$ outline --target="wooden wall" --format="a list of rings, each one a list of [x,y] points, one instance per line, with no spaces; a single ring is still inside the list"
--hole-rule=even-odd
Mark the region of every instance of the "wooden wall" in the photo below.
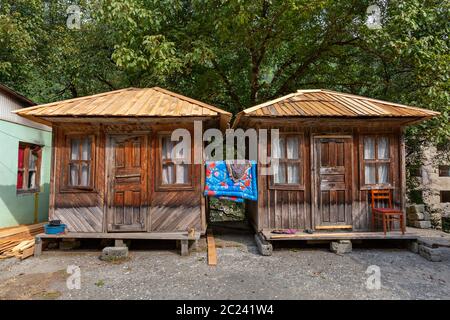
[[[395,204],[400,208],[405,204],[402,195],[405,191],[402,185],[402,172],[403,168],[400,157],[402,148],[401,141],[401,126],[393,123],[387,125],[383,123],[375,123],[367,125],[367,122],[357,123],[350,121],[335,125],[328,125],[324,122],[310,123],[297,123],[291,120],[275,122],[273,120],[269,122],[259,122],[249,123],[247,127],[271,129],[278,129],[282,132],[301,132],[304,136],[304,177],[305,181],[303,190],[279,190],[270,188],[267,176],[258,175],[259,198],[257,202],[246,201],[246,210],[250,221],[256,230],[268,229],[287,228],[303,229],[307,228],[314,229],[315,225],[313,189],[314,185],[312,145],[313,141],[312,137],[316,135],[344,135],[352,137],[352,187],[351,191],[352,201],[351,218],[353,230],[358,231],[365,231],[370,230],[370,211],[368,203],[368,189],[361,186],[361,177],[364,173],[360,160],[360,151],[361,135],[368,134],[386,134],[390,136],[390,152],[392,156],[391,178]],[[262,168],[262,164],[258,162],[258,171]],[[259,150],[260,156],[263,150]]]
[[[123,134],[140,132],[149,134],[150,140],[149,154],[150,158],[150,173],[148,179],[150,202],[147,220],[147,232],[185,231],[192,227],[198,231],[203,232],[206,228],[204,201],[202,193],[202,165],[192,165],[192,188],[180,190],[175,189],[165,190],[158,189],[155,183],[157,159],[158,132],[169,132],[174,129],[182,127],[189,130],[193,130],[193,123],[185,123],[160,124],[156,123],[135,125],[125,124],[109,124],[59,123],[54,125],[53,136],[53,152],[49,219],[58,219],[68,225],[68,232],[107,232],[106,211],[107,184],[105,174],[105,162],[107,143],[107,133]],[[92,134],[95,138],[95,178],[94,189],[89,191],[75,190],[64,190],[62,181],[63,173],[68,169],[62,167],[63,159],[68,153],[66,142],[66,134]]]

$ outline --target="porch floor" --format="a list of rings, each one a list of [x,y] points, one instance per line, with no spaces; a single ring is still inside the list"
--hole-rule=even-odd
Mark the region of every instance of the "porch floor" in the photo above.
[[[395,231],[387,232],[386,236],[383,232],[331,232],[317,231],[312,234],[302,232],[298,232],[294,234],[280,234],[272,233],[271,230],[262,230],[261,232],[265,239],[270,241],[279,240],[353,240],[351,239],[358,240],[385,239],[388,240],[415,240],[420,237],[416,233],[406,232],[403,236],[400,231]]]
[[[199,240],[201,233],[196,231],[193,236],[189,236],[187,232],[156,232],[114,233],[82,233],[68,232],[61,234],[47,234],[43,233],[36,235],[36,238],[45,239],[61,239],[66,238],[89,239],[116,239],[120,240],[133,239],[158,240]]]

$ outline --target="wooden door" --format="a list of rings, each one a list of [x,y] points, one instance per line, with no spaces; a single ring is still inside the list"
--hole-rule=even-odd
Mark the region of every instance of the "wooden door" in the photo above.
[[[148,161],[147,136],[143,135],[135,135],[131,136],[110,136],[110,151],[107,156],[107,163],[109,167],[108,174],[108,231],[115,232],[145,231],[148,199]]]
[[[330,226],[351,226],[352,218],[351,214],[352,210],[352,147],[351,138],[315,138],[314,154],[315,172],[315,218],[315,227],[319,226],[323,227]]]

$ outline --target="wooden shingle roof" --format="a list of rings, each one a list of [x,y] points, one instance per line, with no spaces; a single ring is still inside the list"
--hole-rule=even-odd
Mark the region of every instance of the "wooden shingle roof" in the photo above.
[[[261,104],[241,111],[237,116],[233,127],[239,126],[239,122],[242,117],[330,117],[355,118],[378,118],[382,117],[401,118],[422,118],[424,119],[439,115],[439,112],[389,102],[360,96],[321,89],[316,89],[312,90],[299,90],[296,92]]]
[[[33,120],[45,119],[51,123],[53,118],[56,121],[58,117],[86,117],[90,118],[97,117],[109,117],[107,118],[124,117],[218,117],[222,120],[228,122],[231,117],[230,113],[210,105],[158,87],[151,88],[128,88],[82,97],[44,104],[19,110],[15,113]]]

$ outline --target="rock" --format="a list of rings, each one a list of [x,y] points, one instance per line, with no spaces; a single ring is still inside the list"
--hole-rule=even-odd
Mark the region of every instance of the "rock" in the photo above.
[[[81,243],[79,240],[65,239],[63,239],[59,244],[59,249],[62,250],[69,250],[76,249],[80,247]]]
[[[429,221],[415,221],[413,225],[416,228],[424,229],[428,229],[431,228],[431,222]]]
[[[419,249],[418,247],[419,245],[417,241],[410,241],[408,244],[408,249],[414,253],[419,253]]]
[[[422,212],[415,212],[413,213],[408,213],[407,217],[409,221],[425,220],[425,214]]]
[[[352,252],[352,244],[350,240],[341,240],[338,242],[334,241],[330,243],[330,251],[331,251],[337,254],[343,254]]]
[[[100,258],[101,260],[108,261],[115,261],[125,259],[128,257],[128,248],[125,246],[121,247],[106,247],[102,250],[102,254]]]
[[[258,234],[255,234],[255,241],[257,245],[259,251],[261,255],[266,256],[271,256],[273,251],[273,247],[271,243],[265,240],[262,235]]]
[[[244,220],[246,216],[243,204],[227,200],[221,200],[214,198],[210,198],[209,204],[210,214],[210,218],[212,222],[231,221],[240,221]]]
[[[418,247],[419,249],[419,254],[426,259],[433,262],[440,262],[442,259],[440,250],[437,248],[431,248],[423,245],[419,245]]]
[[[416,204],[414,205],[410,205],[407,209],[407,213],[410,214],[410,213],[413,214],[421,213],[425,212],[425,205],[423,204]]]

